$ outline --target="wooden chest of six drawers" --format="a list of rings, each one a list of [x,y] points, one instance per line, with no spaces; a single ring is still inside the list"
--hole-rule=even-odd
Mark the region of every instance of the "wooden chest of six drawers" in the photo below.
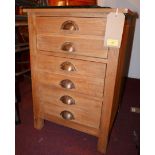
[[[121,48],[108,48],[104,46],[104,38],[106,26],[106,18],[108,13],[115,11],[115,9],[38,9],[27,9],[28,15],[31,57],[32,84],[34,119],[34,124],[35,128],[40,129],[44,126],[44,120],[49,120],[62,125],[97,136],[99,138],[98,145],[98,150],[102,152],[106,152],[108,137],[118,106],[118,100],[120,93],[121,82],[124,75],[124,70],[122,66],[124,65],[126,48],[125,44],[129,38],[129,28],[131,21],[128,24],[128,29],[124,29],[124,33],[126,33],[122,40],[122,44]],[[128,14],[128,11],[122,9],[121,12]]]

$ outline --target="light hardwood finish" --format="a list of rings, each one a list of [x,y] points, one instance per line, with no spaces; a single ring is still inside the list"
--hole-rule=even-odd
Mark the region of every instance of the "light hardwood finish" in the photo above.
[[[64,53],[80,55],[94,57],[103,58],[107,58],[107,48],[104,48],[103,41],[103,37],[97,36],[74,36],[54,35],[37,35],[37,47],[39,50],[48,51],[52,51]],[[68,46],[66,45],[71,46],[68,48],[64,46]],[[95,53],[93,52],[96,51]],[[69,44],[66,44],[67,43]]]
[[[54,103],[53,101],[49,102],[47,102],[43,101],[42,106],[43,110],[44,108],[44,113],[46,113],[57,117],[61,119],[65,119],[60,115],[62,111],[68,111],[72,113],[74,118],[73,120],[68,120],[70,121],[77,122],[79,124],[83,124],[83,125],[98,129],[99,128],[100,120],[101,108],[94,108],[94,110],[93,111],[89,110],[84,110],[80,108],[77,108],[76,105],[74,106],[60,105],[58,105],[58,102]]]
[[[75,92],[77,92],[92,96],[102,98],[103,96],[104,81],[103,79],[87,77],[86,76],[76,77],[71,76],[66,74],[67,75],[56,74],[52,74],[47,72],[43,72],[38,70],[37,72],[38,76],[38,80],[40,84],[41,83],[48,85],[52,88],[59,88],[65,90],[69,90]],[[73,83],[74,87],[75,88],[66,88],[65,86],[63,87],[60,83],[64,80],[69,80]],[[66,83],[67,85],[67,82]],[[98,91],[95,91],[96,90]]]
[[[33,92],[32,90],[33,105],[34,121],[34,127],[37,129],[41,129],[44,125],[44,120],[41,116],[41,114],[40,116],[41,110],[38,98],[37,95],[38,97],[37,89],[38,91],[37,86],[38,86],[36,78],[37,74],[37,72],[35,70],[37,65],[36,60],[36,55],[34,54],[36,50],[36,43],[35,30],[34,23],[35,15],[33,14],[29,15],[28,16],[28,23],[32,23],[30,24],[28,24],[29,32],[29,39],[30,53],[31,69],[31,78],[33,85],[32,83],[32,88]]]
[[[88,111],[88,106],[89,108],[89,110],[93,112],[94,109],[101,109],[102,105],[103,99],[100,99],[96,97],[90,96],[83,94],[81,94],[69,91],[70,90],[64,92],[62,89],[57,89],[59,88],[54,89],[54,88],[47,87],[43,84],[40,84],[39,88],[39,95],[40,93],[39,100],[41,100],[47,102],[54,102],[51,104],[55,104],[60,106],[63,105],[72,106],[72,107],[76,106],[76,108],[81,109],[85,110],[83,111]],[[63,103],[61,99],[62,96],[69,96],[73,98],[75,102],[73,105],[68,105]]]
[[[67,58],[59,57],[53,57],[46,55],[38,54],[37,60],[38,66],[37,66],[39,70],[44,71],[51,73],[66,75],[69,75],[77,77],[85,76],[92,77],[96,77],[102,79],[105,77],[106,69],[106,64],[81,60]],[[74,66],[75,69],[72,71],[66,69],[68,68],[64,68],[62,67],[66,64],[70,64],[67,66]],[[91,67],[94,66],[96,67]]]
[[[104,36],[106,23],[106,18],[82,18],[60,17],[61,18],[53,17],[37,17],[36,20],[36,22],[38,25],[36,29],[37,30],[37,34],[54,34],[54,33],[58,34],[62,34],[67,35],[65,34],[88,35],[93,35]]]
[[[66,52],[58,52],[52,51],[54,52],[48,51],[42,51],[36,50],[36,52],[38,52],[40,54],[49,56],[60,57],[79,60],[85,60],[91,62],[104,63],[105,65],[108,61],[108,59],[101,58],[95,57],[90,57],[82,55],[70,54],[69,54]],[[106,58],[108,56],[108,52],[107,55]],[[108,51],[108,47],[107,50]]]
[[[119,9],[118,12],[126,14],[123,33],[120,49],[116,47],[114,48],[104,47],[104,38],[107,15],[111,12],[116,12],[117,8],[80,8],[76,9],[70,8],[66,9],[49,9],[37,9],[25,9],[28,13],[29,34],[30,40],[31,69],[32,75],[32,90],[33,100],[34,122],[34,127],[38,129],[42,128],[44,124],[44,120],[48,120],[64,126],[72,128],[98,137],[98,143],[97,147],[98,151],[105,153],[107,148],[108,141],[110,134],[117,112],[119,106],[123,83],[128,67],[134,29],[133,14],[129,9]]]
[[[45,119],[61,125],[72,128],[76,130],[84,132],[98,137],[98,129],[84,125],[76,123],[72,121],[65,120],[61,118],[55,116],[48,113],[44,113],[44,115],[45,116],[41,117]]]
[[[62,17],[66,16],[73,17],[71,16],[78,17],[76,16],[83,17],[106,17],[108,13],[112,12],[116,12],[117,10],[117,8],[92,8],[94,9],[90,8],[83,8],[77,9],[71,8],[65,9],[67,8],[61,9],[54,8],[50,9],[46,9],[46,8],[44,9],[36,8],[34,9],[23,9],[23,11],[31,13],[35,13],[35,15],[40,16],[51,16],[49,17],[57,16]],[[123,13],[129,15],[134,15],[135,17],[135,13],[134,13],[130,10],[127,8],[119,8],[118,11],[118,13]]]

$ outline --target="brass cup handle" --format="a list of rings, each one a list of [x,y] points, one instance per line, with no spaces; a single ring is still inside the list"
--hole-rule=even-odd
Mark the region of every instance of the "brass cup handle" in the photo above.
[[[71,80],[65,79],[66,80],[62,80],[60,83],[61,87],[68,89],[75,89],[75,85],[74,84]]]
[[[66,95],[64,97],[63,95],[60,99],[62,103],[69,105],[74,105],[75,104],[75,100],[71,97]]]
[[[69,31],[72,32],[80,30],[79,29],[77,25],[74,21],[68,20],[69,21],[65,21],[61,26],[61,30]]]
[[[75,119],[73,114],[71,112],[64,110],[66,111],[63,111],[59,114],[61,115],[63,119],[67,120],[71,120]]]
[[[61,46],[61,50],[69,52],[75,52],[75,48],[72,42],[66,42]]]
[[[77,71],[76,70],[73,64],[69,62],[65,61],[67,62],[63,62],[60,66],[61,69],[69,72],[73,71]]]

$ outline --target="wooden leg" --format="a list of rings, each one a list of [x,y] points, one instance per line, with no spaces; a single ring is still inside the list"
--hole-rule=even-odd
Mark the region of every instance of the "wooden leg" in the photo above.
[[[44,125],[44,119],[40,118],[35,118],[34,121],[34,128],[38,129],[42,129]]]
[[[102,136],[98,138],[97,150],[102,153],[105,154],[106,152],[108,139],[109,138],[105,137],[107,138],[103,137],[103,134]]]

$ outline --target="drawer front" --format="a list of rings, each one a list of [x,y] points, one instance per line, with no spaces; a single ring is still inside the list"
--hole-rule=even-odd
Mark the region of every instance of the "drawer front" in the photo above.
[[[105,76],[106,64],[99,63],[87,61],[72,59],[57,57],[43,55],[39,55],[38,53],[37,59],[38,69],[48,72],[61,74],[66,75],[79,76],[83,75],[87,76],[101,78],[102,80]]]
[[[95,109],[93,113],[91,113],[91,111],[87,110],[89,111],[82,110],[84,109],[79,109],[75,107],[71,107],[63,105],[61,106],[53,104],[52,103],[54,102],[41,102],[42,106],[44,112],[43,113],[52,115],[64,120],[68,121],[72,121],[78,123],[78,124],[82,124],[86,126],[91,126],[89,127],[97,128],[98,130],[99,126],[101,109],[99,110],[100,109]]]
[[[102,106],[102,99],[97,98],[90,96],[78,93],[69,91],[65,91],[57,88],[50,88],[45,86],[47,85],[41,84],[40,84],[38,89],[39,95],[40,100],[46,102],[53,102],[50,104],[56,105],[70,107],[76,108],[80,109],[84,111],[90,111],[93,115],[94,111],[98,111],[99,115],[101,113],[99,112]]]
[[[51,36],[45,35],[37,35],[37,49],[45,51],[56,52],[60,52],[70,54],[88,56],[98,58],[107,58],[108,48],[104,47],[104,43],[103,38],[99,37],[94,37],[90,38],[86,37],[69,36],[71,37],[66,36],[56,35],[49,35]]]
[[[36,26],[37,34],[45,34],[43,33],[51,34],[55,33],[66,34],[70,34],[95,35],[104,36],[105,32],[105,28],[106,20],[105,18],[80,18],[62,17],[36,17]]]
[[[79,77],[75,77],[63,75],[57,74],[51,74],[47,72],[44,72],[38,71],[38,81],[41,83],[46,84],[47,87],[55,88],[59,88],[63,90],[68,91],[77,92],[92,96],[101,98],[103,97],[104,79],[102,79],[87,77],[83,76]]]

